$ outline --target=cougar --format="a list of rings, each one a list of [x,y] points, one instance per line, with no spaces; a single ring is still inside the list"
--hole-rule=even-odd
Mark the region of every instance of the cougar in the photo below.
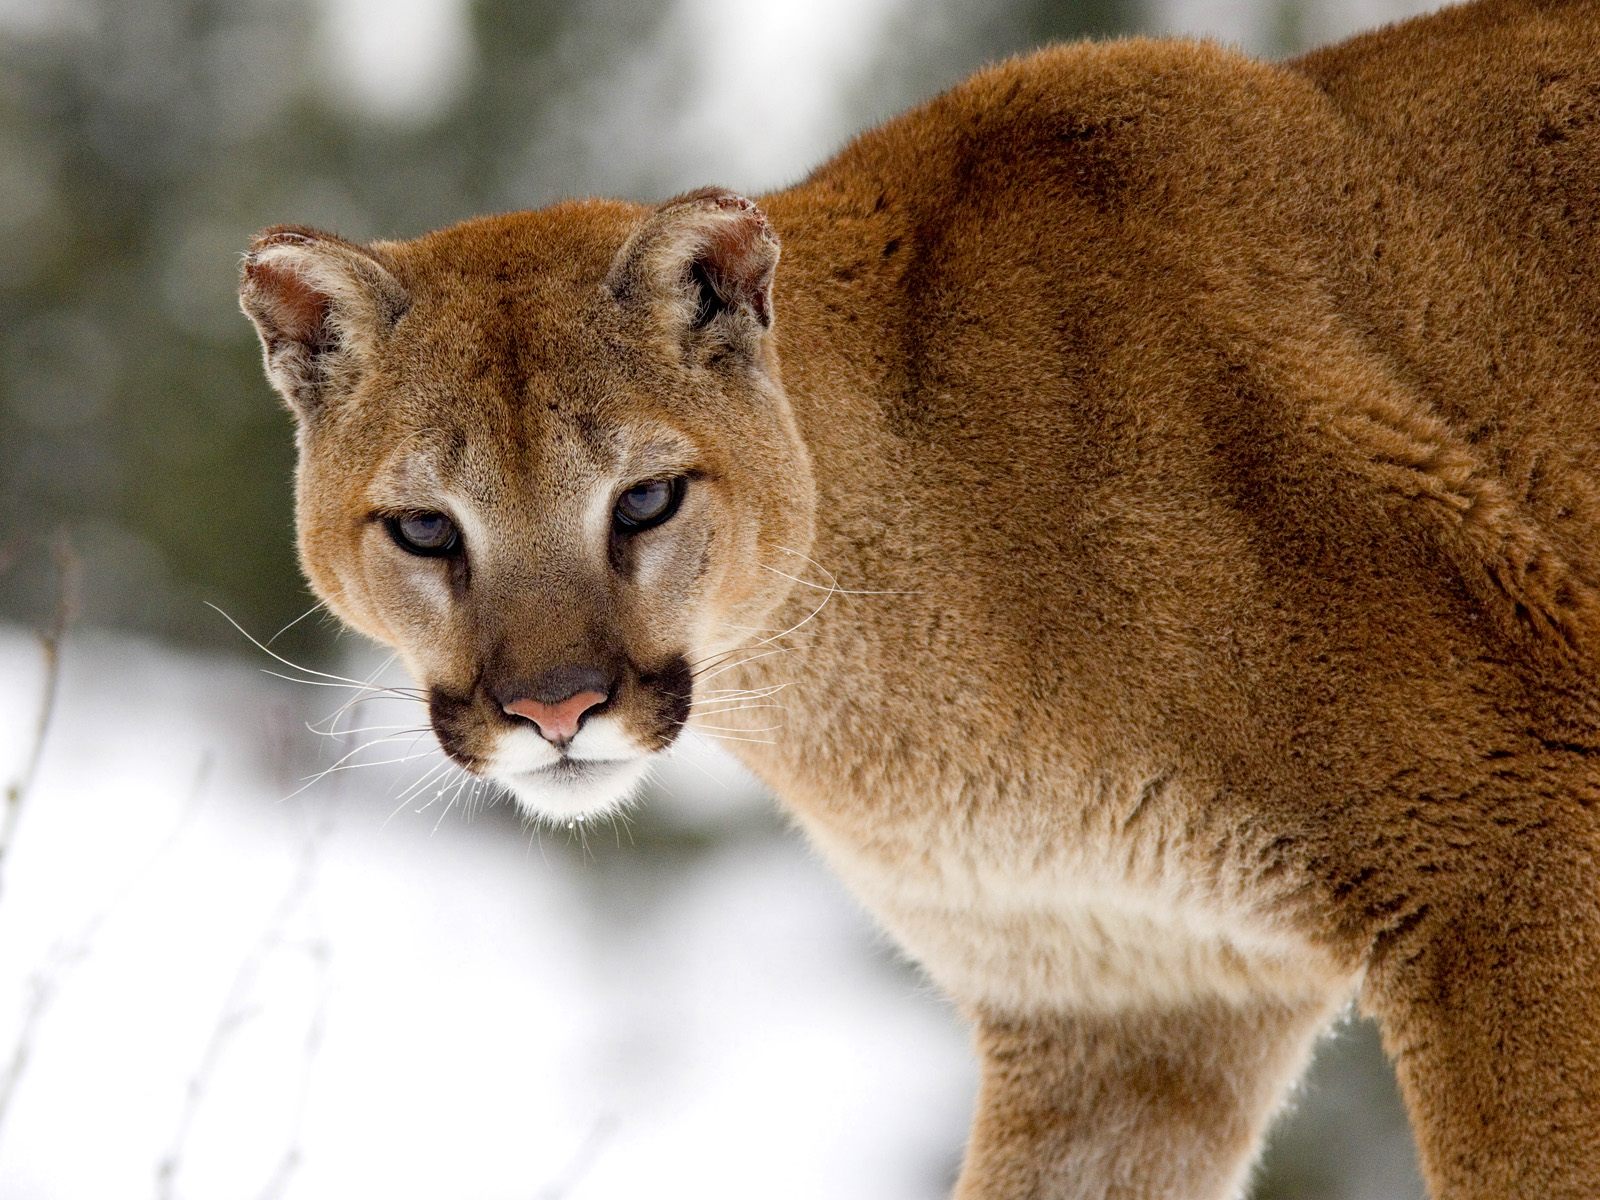
[[[1353,999],[1381,1025],[1435,1200],[1591,1200],[1600,1195],[1600,49],[1600,4],[1485,0],[1277,64],[1194,41],[1140,40],[1061,46],[1003,63],[858,138],[795,187],[753,199],[710,187],[654,207],[595,199],[471,221],[412,240],[360,244],[300,226],[268,228],[246,253],[241,288],[272,382],[297,418],[299,553],[316,591],[346,623],[395,649],[425,692],[443,751],[536,814],[576,822],[619,806],[685,728],[717,732],[772,789],[862,901],[973,1022],[982,1080],[959,1200],[1219,1200],[1239,1194],[1266,1128],[1321,1032]]]

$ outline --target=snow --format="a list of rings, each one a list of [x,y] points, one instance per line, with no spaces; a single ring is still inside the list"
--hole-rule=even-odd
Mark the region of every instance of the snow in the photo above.
[[[28,1060],[0,1125],[0,1194],[12,1200],[120,1197],[448,1197],[789,1196],[906,1200],[944,1195],[955,1170],[975,1082],[961,1023],[889,950],[841,889],[733,770],[702,750],[656,803],[665,838],[634,848],[622,826],[587,832],[587,848],[525,831],[501,809],[471,821],[428,792],[396,808],[393,797],[437,760],[334,773],[287,800],[305,777],[341,754],[304,728],[343,698],[264,676],[252,666],[102,634],[69,642],[60,706],[7,863],[0,900],[0,1064],[22,1039]],[[23,631],[0,628],[0,780],[24,758],[41,676],[35,644]]]

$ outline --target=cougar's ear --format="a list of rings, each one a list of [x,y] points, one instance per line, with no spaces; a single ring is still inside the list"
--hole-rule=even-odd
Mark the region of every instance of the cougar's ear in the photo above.
[[[385,333],[404,313],[410,301],[401,285],[370,251],[330,234],[300,227],[276,226],[255,237],[243,261],[240,290],[241,307],[255,325],[261,341],[268,378],[300,420],[314,415],[336,389],[349,386],[361,363],[375,353]]]
[[[652,214],[620,249],[605,283],[622,306],[647,308],[687,346],[704,351],[703,357],[714,360],[729,351],[755,355],[773,324],[772,287],[779,256],[779,242],[763,212],[751,200],[720,189],[705,189],[669,201]]]

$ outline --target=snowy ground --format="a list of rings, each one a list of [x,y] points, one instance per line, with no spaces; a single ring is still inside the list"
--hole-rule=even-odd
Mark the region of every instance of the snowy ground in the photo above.
[[[182,657],[140,643],[82,638],[70,644],[58,718],[19,829],[0,895],[0,1064],[21,1044],[27,1057],[0,1123],[0,1195],[12,1200],[125,1197],[635,1197],[822,1197],[929,1200],[949,1184],[974,1086],[964,1036],[953,1014],[892,957],[834,881],[747,787],[686,770],[700,800],[660,800],[648,846],[631,846],[626,828],[589,834],[587,852],[562,834],[536,840],[500,810],[467,821],[429,791],[397,808],[393,796],[433,760],[332,775],[286,802],[301,776],[336,757],[302,726],[339,702],[231,662]],[[0,779],[21,758],[39,673],[35,643],[15,631],[0,637]],[[711,840],[709,822],[733,833]]]

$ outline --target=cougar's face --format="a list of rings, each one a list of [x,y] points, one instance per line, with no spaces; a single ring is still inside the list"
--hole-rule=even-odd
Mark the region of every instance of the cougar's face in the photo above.
[[[787,580],[765,566],[810,543],[809,465],[789,415],[766,332],[771,317],[729,284],[709,297],[682,290],[712,286],[688,268],[656,280],[646,256],[652,228],[607,209],[601,221],[546,228],[537,213],[464,227],[414,243],[362,249],[395,285],[395,309],[364,332],[340,316],[338,294],[324,306],[323,331],[346,357],[318,363],[321,386],[344,371],[347,388],[300,407],[299,537],[303,563],[317,590],[344,620],[393,647],[428,694],[431,723],[444,752],[471,772],[505,785],[529,812],[566,820],[619,804],[692,720],[700,677],[781,599]],[[247,263],[246,310],[251,311],[250,270],[281,292],[318,284],[315,276],[275,267],[270,233]],[[699,202],[688,215],[721,219],[729,210]],[[270,375],[282,350],[264,330]]]

